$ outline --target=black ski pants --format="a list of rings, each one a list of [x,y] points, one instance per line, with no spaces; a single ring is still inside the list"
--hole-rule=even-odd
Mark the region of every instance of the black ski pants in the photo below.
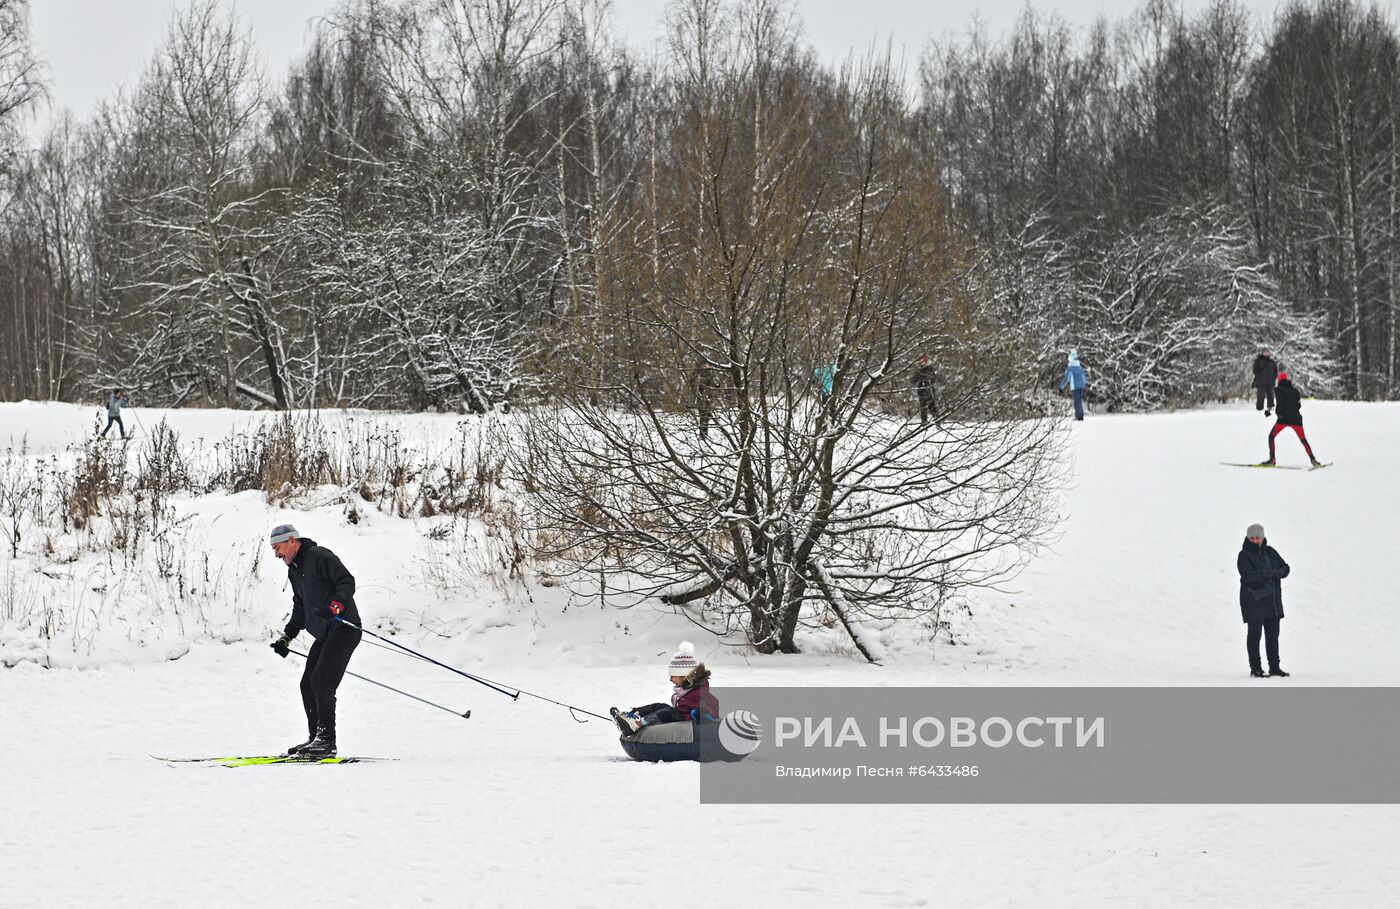
[[[649,725],[686,721],[690,719],[689,714],[684,714],[670,704],[655,703],[636,708],[634,712]]]
[[[1266,650],[1270,670],[1279,669],[1279,640],[1280,618],[1275,617],[1261,621],[1248,621],[1247,648],[1251,671],[1263,671],[1260,659],[1259,645],[1261,632],[1265,640]]]
[[[336,691],[345,673],[351,655],[360,642],[363,632],[335,622],[328,630],[326,637],[315,642],[310,649],[300,684],[301,694],[310,732],[313,737],[319,726],[333,740],[335,732]]]
[[[122,438],[125,439],[124,424],[120,416],[109,416],[108,421],[101,433],[100,437],[105,438],[108,432],[114,423],[118,426]]]
[[[919,391],[918,397],[920,408],[921,425],[926,425],[930,418],[937,420],[938,416],[934,398],[932,392]]]
[[[1256,410],[1264,410],[1266,403],[1268,410],[1272,411],[1275,407],[1274,385],[1270,384],[1257,386],[1256,403]]]

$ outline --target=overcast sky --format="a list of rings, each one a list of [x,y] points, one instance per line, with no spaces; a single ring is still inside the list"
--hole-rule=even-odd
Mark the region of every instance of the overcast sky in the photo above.
[[[102,100],[136,81],[163,36],[178,0],[31,0],[32,32],[38,55],[46,61],[54,109],[70,108],[80,118],[90,115]],[[977,14],[994,31],[1004,31],[1014,20],[1026,0],[799,0],[797,6],[807,42],[828,59],[844,59],[853,49],[859,52],[892,40],[897,57],[902,52],[908,61],[916,59],[929,37],[964,30]],[[277,80],[302,47],[312,20],[336,6],[334,0],[225,0],[251,29],[269,75]],[[660,37],[664,0],[612,0],[616,24],[633,46],[646,47]],[[1105,12],[1117,18],[1127,6],[1137,7],[1138,0],[1116,3],[1099,0],[1035,0],[1036,8],[1055,12],[1075,25],[1086,26]],[[1245,0],[1257,17],[1271,18],[1281,0]],[[1204,6],[1207,0],[1183,0],[1189,9]],[[1383,0],[1394,19],[1397,0]]]

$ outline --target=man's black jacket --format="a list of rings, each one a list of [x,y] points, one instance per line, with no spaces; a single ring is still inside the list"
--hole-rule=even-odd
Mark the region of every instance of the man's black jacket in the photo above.
[[[339,601],[345,607],[340,616],[359,627],[360,619],[354,599],[355,579],[331,550],[320,546],[311,538],[301,537],[299,552],[288,568],[288,576],[293,589],[293,610],[283,633],[290,639],[304,628],[318,640],[323,639],[334,623],[329,604],[333,601]]]

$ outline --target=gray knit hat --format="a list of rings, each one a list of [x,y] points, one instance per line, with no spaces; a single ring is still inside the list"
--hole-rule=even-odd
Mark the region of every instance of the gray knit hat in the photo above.
[[[1263,538],[1266,536],[1263,526],[1258,523],[1253,523],[1247,529],[1246,534],[1246,538]]]
[[[287,540],[300,538],[300,534],[292,524],[282,524],[274,528],[271,533],[271,543],[275,544],[287,541]]]

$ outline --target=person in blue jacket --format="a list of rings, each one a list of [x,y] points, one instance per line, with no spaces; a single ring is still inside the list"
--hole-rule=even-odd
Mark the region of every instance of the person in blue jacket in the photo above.
[[[1068,357],[1068,362],[1064,377],[1058,388],[1062,391],[1068,386],[1072,392],[1076,420],[1080,421],[1084,420],[1083,395],[1087,385],[1085,371],[1080,362],[1077,350],[1070,350]]]
[[[836,369],[835,362],[817,366],[813,370],[813,380],[817,387],[820,400],[824,403],[829,399],[832,394]]]
[[[123,422],[120,415],[121,409],[127,405],[127,400],[122,389],[115,389],[110,393],[106,408],[108,420],[100,435],[104,439],[114,422],[118,427],[122,440],[126,439]]]

